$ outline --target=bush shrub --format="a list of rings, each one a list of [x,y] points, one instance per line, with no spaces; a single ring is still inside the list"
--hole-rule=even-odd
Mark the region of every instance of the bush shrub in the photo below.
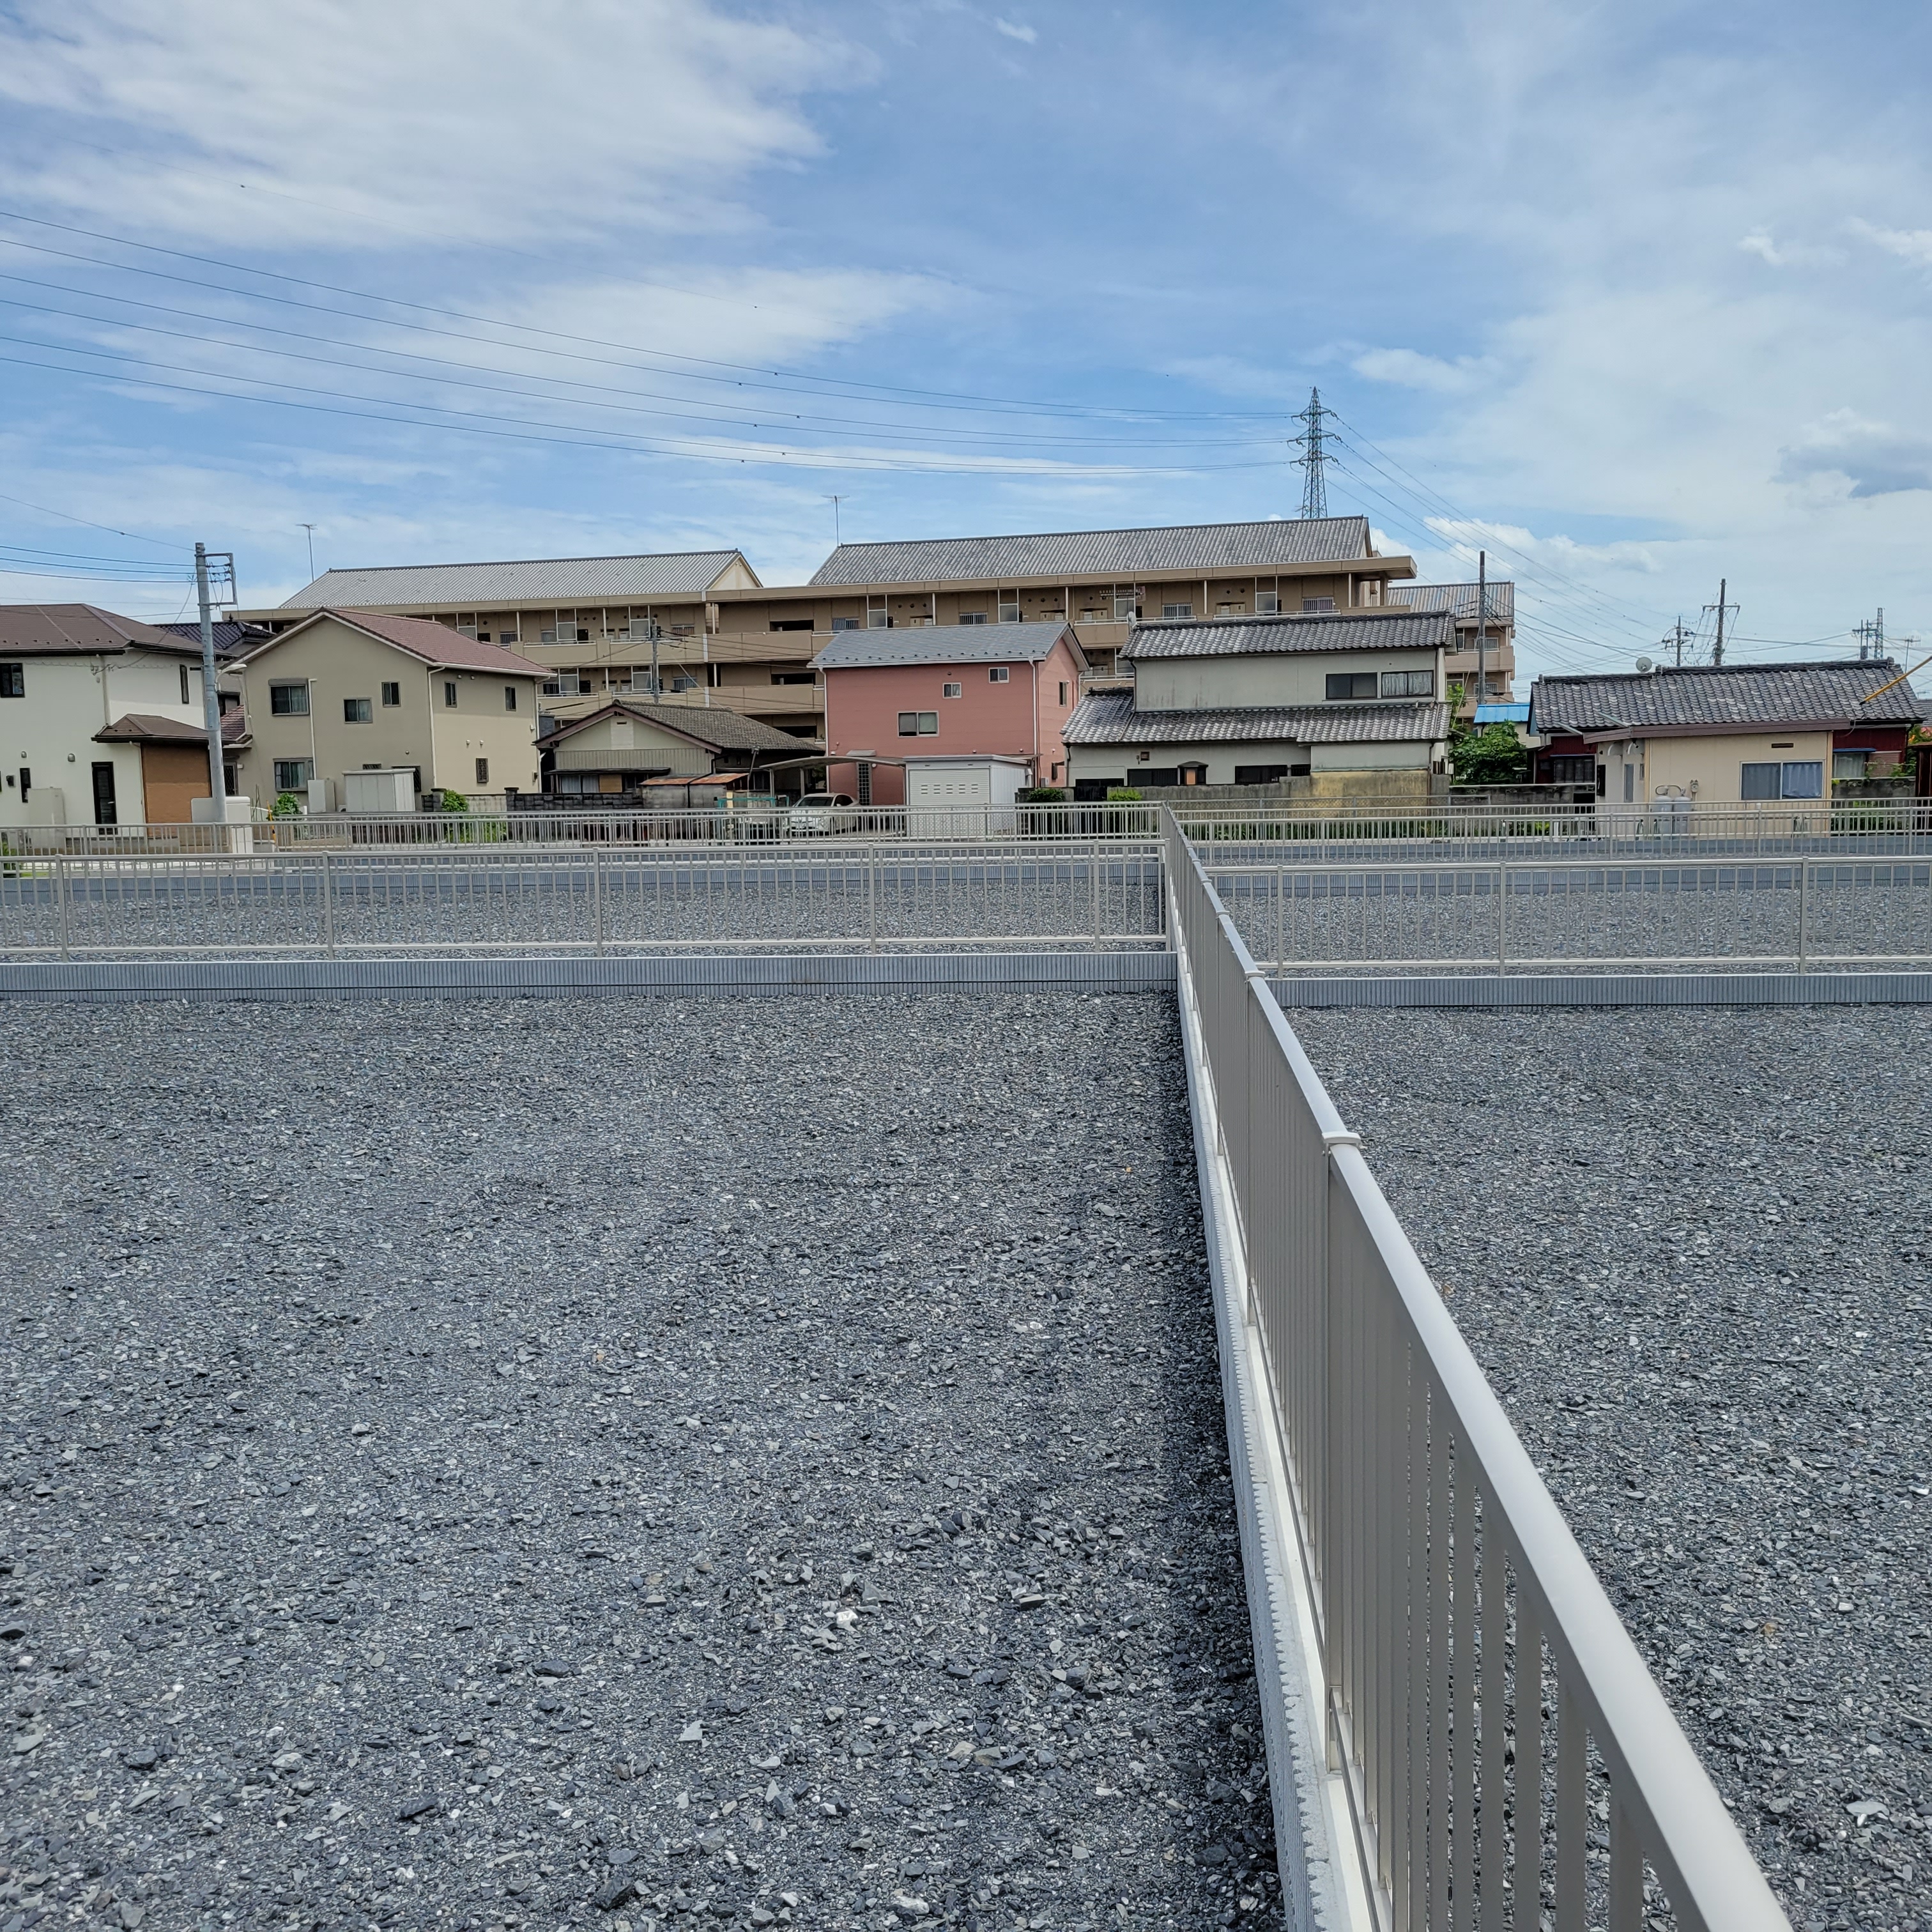
[[[1123,786],[1110,788],[1107,794],[1107,800],[1110,802],[1142,802],[1142,794],[1138,790],[1131,787]]]
[[[1040,805],[1062,804],[1067,802],[1067,794],[1063,788],[1054,786],[1033,788],[1022,790],[1017,796],[1017,802],[1024,804]]]
[[[297,794],[290,791],[281,791],[277,797],[271,814],[276,818],[290,818],[300,815],[302,808],[301,801]]]

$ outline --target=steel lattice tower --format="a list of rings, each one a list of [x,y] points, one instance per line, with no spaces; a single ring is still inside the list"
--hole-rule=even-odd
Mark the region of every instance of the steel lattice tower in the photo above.
[[[1304,433],[1293,440],[1304,452],[1296,460],[1305,472],[1300,514],[1304,518],[1324,518],[1328,514],[1325,491],[1325,421],[1333,415],[1320,404],[1318,388],[1311,388],[1310,402],[1306,409],[1291,418],[1304,425]]]

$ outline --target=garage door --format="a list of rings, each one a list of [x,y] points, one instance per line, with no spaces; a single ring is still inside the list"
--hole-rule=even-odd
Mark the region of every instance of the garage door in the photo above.
[[[141,748],[146,819],[151,824],[184,824],[192,821],[192,800],[211,796],[208,756],[202,746],[150,744]]]

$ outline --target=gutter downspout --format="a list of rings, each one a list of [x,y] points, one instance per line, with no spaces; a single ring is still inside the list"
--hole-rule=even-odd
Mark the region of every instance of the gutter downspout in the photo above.
[[[1032,676],[1031,680],[1033,722],[1033,742],[1032,773],[1035,785],[1039,784],[1040,738],[1038,661],[1035,661],[1030,667]]]
[[[426,699],[428,706],[428,726],[429,764],[428,782],[424,789],[440,790],[437,776],[435,725],[435,686],[437,668],[431,664],[426,671]]]

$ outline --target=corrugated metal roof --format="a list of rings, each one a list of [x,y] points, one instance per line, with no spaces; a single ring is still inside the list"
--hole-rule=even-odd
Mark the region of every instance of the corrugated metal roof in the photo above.
[[[1922,700],[1900,677],[1903,667],[1888,659],[1852,659],[1776,665],[1697,666],[1645,673],[1538,678],[1532,688],[1531,729],[1538,734],[1579,734],[1705,725],[1719,730],[1911,723],[1919,720]],[[1882,696],[1872,696],[1889,682],[1892,688]]]
[[[0,651],[38,656],[115,654],[133,647],[184,652],[191,649],[184,639],[160,628],[86,604],[0,605]],[[198,652],[198,640],[191,648]]]
[[[929,664],[1039,662],[1048,656],[1059,639],[1066,636],[1084,665],[1074,628],[1061,619],[1047,622],[910,627],[855,631],[840,634],[812,661],[815,668],[826,670]]]
[[[1178,571],[1246,573],[1295,564],[1358,560],[1369,556],[1369,529],[1364,517],[1348,516],[1323,519],[1278,519],[1251,523],[841,544],[809,580],[815,586],[964,582],[1016,583],[1030,578],[1106,574],[1129,580],[1140,574]]]
[[[1102,692],[1088,695],[1071,716],[1062,735],[1067,745],[1186,744],[1267,741],[1304,743],[1426,742],[1448,736],[1448,707],[1440,702],[1229,708],[1197,710],[1139,710],[1128,692]]]
[[[469,610],[524,604],[570,607],[580,603],[676,598],[700,599],[729,566],[743,559],[735,549],[686,553],[439,565],[331,569],[284,603],[281,608],[424,607]]]
[[[1451,610],[1457,622],[1474,626],[1478,620],[1478,584],[1472,583],[1442,585],[1391,584],[1388,595],[1391,603],[1415,611]],[[1490,580],[1486,586],[1489,616],[1492,623],[1514,624],[1514,584],[1510,580]]]
[[[1354,611],[1333,614],[1142,622],[1134,626],[1121,655],[1130,659],[1178,658],[1392,649],[1432,650],[1448,646],[1451,624],[1447,614]]]
[[[540,748],[548,748],[561,743],[589,726],[614,717],[628,716],[670,730],[710,749],[782,750],[799,754],[821,748],[818,741],[802,739],[721,706],[663,705],[626,700],[613,702],[561,725],[536,740]]]

